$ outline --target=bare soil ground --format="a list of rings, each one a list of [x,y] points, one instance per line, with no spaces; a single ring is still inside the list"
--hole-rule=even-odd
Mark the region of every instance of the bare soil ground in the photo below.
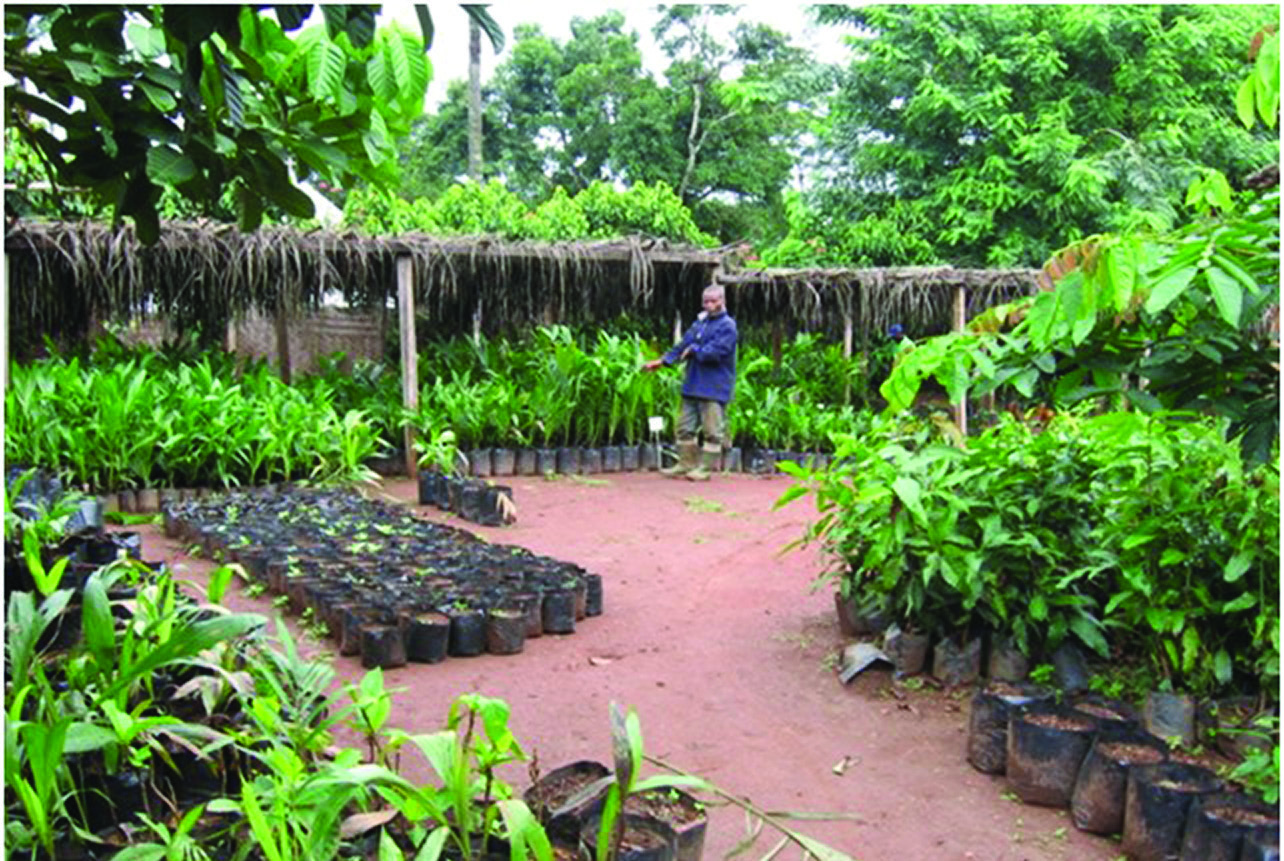
[[[608,704],[614,700],[638,710],[648,752],[771,810],[842,812],[858,821],[802,822],[796,827],[860,859],[982,859],[988,861],[1094,861],[1119,857],[1117,842],[1077,832],[1065,811],[1024,806],[1007,794],[1004,779],[979,774],[964,759],[971,690],[947,691],[894,685],[887,671],[870,670],[846,687],[837,680],[836,661],[842,646],[831,591],[809,588],[826,561],[816,547],[780,552],[800,535],[815,509],[806,499],[772,510],[790,479],[730,475],[702,484],[668,480],[653,474],[620,474],[576,479],[511,478],[519,513],[516,525],[499,528],[477,527],[430,507],[414,507],[425,518],[466,527],[487,539],[578,563],[604,579],[605,615],[580,622],[575,635],[529,639],[523,653],[509,658],[489,655],[386,671],[388,686],[400,688],[389,724],[417,733],[438,729],[454,696],[470,690],[506,699],[513,709],[513,731],[545,771],[581,758],[611,762]],[[736,810],[714,809],[704,857],[719,860],[742,838],[744,819]],[[143,527],[145,559],[167,558],[198,583],[210,563],[190,558],[152,527]],[[380,493],[415,505],[415,486],[405,479],[385,481]],[[229,596],[232,607],[274,614],[269,598],[250,599],[242,593]],[[402,765],[407,778],[428,781],[431,772],[413,752]],[[341,681],[357,680],[363,671],[355,658],[335,658]],[[507,775],[520,790],[528,784],[524,773]],[[754,859],[775,842],[764,835]]]

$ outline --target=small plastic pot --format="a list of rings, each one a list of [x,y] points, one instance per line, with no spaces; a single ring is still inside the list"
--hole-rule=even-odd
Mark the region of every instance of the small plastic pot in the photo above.
[[[1258,840],[1278,838],[1279,828],[1278,809],[1239,793],[1215,793],[1197,798],[1191,806],[1182,843],[1181,861],[1237,861],[1241,858],[1245,843],[1251,837]]]
[[[361,629],[361,664],[365,669],[398,667],[406,665],[407,659],[404,636],[400,626],[395,624],[364,625]]]
[[[544,594],[542,602],[542,629],[544,633],[555,634],[574,634],[576,613],[576,594],[574,589],[551,589]]]
[[[1097,728],[1095,720],[1087,715],[1057,704],[1033,704],[1012,715],[1009,726],[1007,753],[1007,778],[1012,790],[1026,803],[1052,807],[1068,807],[1080,767],[1090,747]]]
[[[622,843],[617,857],[618,861],[675,861],[677,853],[677,835],[670,826],[651,817],[623,813],[624,830]],[[582,850],[594,858],[600,826],[600,816],[593,816],[587,820],[581,829],[580,836]]]
[[[470,657],[483,654],[486,644],[486,614],[480,610],[461,610],[450,614],[451,621],[448,645],[448,654],[453,657]]]
[[[426,613],[413,616],[406,635],[407,660],[420,663],[439,663],[447,658],[451,623],[449,617],[440,613]]]
[[[974,695],[971,706],[967,755],[969,763],[979,771],[989,774],[1005,774],[1007,765],[1007,742],[1009,722],[1013,711],[1037,702],[1052,702],[1052,691],[1034,685],[992,682]]]
[[[523,651],[526,635],[526,622],[525,613],[520,609],[494,609],[488,614],[486,625],[486,637],[487,651],[492,654],[503,655],[517,654]]]
[[[609,787],[610,768],[598,762],[583,760],[571,763],[544,774],[523,795],[523,799],[533,812],[543,821],[550,836],[569,842],[578,843],[581,829],[587,819],[600,813]]]
[[[948,687],[957,687],[970,684],[979,679],[981,672],[982,640],[978,637],[961,643],[950,637],[940,641],[933,650],[932,675]]]
[[[1133,766],[1154,764],[1166,761],[1168,757],[1167,745],[1163,740],[1138,728],[1105,727],[1099,732],[1080,769],[1071,799],[1071,817],[1076,827],[1087,832],[1101,834],[1114,834],[1122,831],[1123,825],[1128,773]]]
[[[1188,764],[1168,762],[1154,765],[1135,766],[1129,771],[1121,851],[1135,861],[1168,861],[1179,856],[1185,824],[1191,805],[1198,796],[1210,794],[1222,790],[1222,781],[1209,770]]]

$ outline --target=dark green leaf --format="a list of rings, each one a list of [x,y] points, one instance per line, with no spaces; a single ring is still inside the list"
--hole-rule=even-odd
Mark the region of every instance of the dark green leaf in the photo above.
[[[187,156],[168,147],[153,147],[147,153],[147,173],[157,183],[168,185],[177,185],[191,179],[196,173],[196,165]]]
[[[420,25],[423,42],[426,49],[432,46],[434,35],[434,26],[428,6],[424,4],[414,4],[414,9]]]
[[[505,37],[501,28],[489,13],[486,5],[472,4],[460,4],[471,20],[476,22],[487,36],[496,55],[502,52],[505,42]]]

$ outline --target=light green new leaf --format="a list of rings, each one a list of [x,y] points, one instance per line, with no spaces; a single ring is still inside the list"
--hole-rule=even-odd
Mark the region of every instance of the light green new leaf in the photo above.
[[[1029,609],[1030,617],[1036,621],[1042,621],[1046,620],[1048,613],[1048,609],[1046,600],[1043,595],[1035,595],[1030,602]]]
[[[1256,554],[1252,551],[1241,551],[1230,559],[1223,571],[1223,578],[1226,582],[1231,583],[1238,581],[1250,568]]]
[[[152,27],[144,23],[132,22],[127,25],[126,32],[128,40],[134,49],[138,51],[145,58],[154,58],[166,52],[165,32],[161,29]]]
[[[1109,646],[1099,627],[1095,621],[1085,616],[1078,616],[1070,620],[1069,626],[1084,644],[1103,657],[1109,656]]]
[[[251,827],[251,831],[268,861],[287,861],[283,857],[272,828],[268,823],[267,819],[259,805],[257,796],[252,782],[247,781],[242,786],[242,809]]]
[[[346,61],[346,56],[341,47],[323,38],[318,38],[311,44],[307,54],[307,63],[308,87],[310,95],[317,100],[338,100],[341,94]]]
[[[1251,608],[1257,604],[1256,596],[1250,592],[1246,592],[1238,597],[1222,606],[1222,614],[1237,612]]]
[[[1182,660],[1181,665],[1184,672],[1188,673],[1194,668],[1199,655],[1201,640],[1197,627],[1191,625],[1185,629],[1181,637],[1182,649]]]
[[[1216,267],[1209,267],[1205,273],[1213,297],[1220,314],[1227,324],[1233,327],[1238,327],[1242,310],[1243,290],[1241,286],[1235,278]]]
[[[100,672],[107,673],[114,667],[116,646],[115,629],[115,620],[112,614],[105,584],[100,576],[96,574],[90,578],[84,587],[82,601],[82,627],[84,638]]]
[[[378,854],[378,861],[404,861],[404,855],[393,839],[388,830],[381,830]]]
[[[927,518],[921,503],[922,487],[916,480],[906,476],[900,476],[893,482],[892,487],[897,496],[905,506],[921,523],[926,524]]]
[[[1148,314],[1158,314],[1162,312],[1186,290],[1199,270],[1195,267],[1188,266],[1166,274],[1154,284],[1145,304],[1145,309]]]
[[[1236,111],[1238,117],[1245,127],[1251,129],[1255,122],[1254,108],[1255,104],[1255,78],[1250,74],[1242,83],[1237,93],[1236,100]]]
[[[366,67],[367,77],[371,87],[377,99],[383,102],[390,101],[395,98],[396,90],[394,79],[383,51],[376,51],[367,62]]]
[[[1228,653],[1225,648],[1219,649],[1214,658],[1214,673],[1216,678],[1219,683],[1225,685],[1231,682],[1233,675],[1232,661]]]
[[[450,833],[449,829],[445,827],[440,827],[431,832],[416,855],[414,861],[436,861],[441,855]]]
[[[81,753],[100,749],[115,742],[117,738],[116,733],[100,725],[81,722],[71,724],[68,729],[64,749],[64,753]]]

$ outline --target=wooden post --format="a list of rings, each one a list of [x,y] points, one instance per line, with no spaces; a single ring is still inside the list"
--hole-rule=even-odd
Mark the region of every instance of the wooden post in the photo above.
[[[843,318],[844,329],[843,330],[843,357],[849,366],[852,355],[853,343],[853,321],[850,313],[844,313]],[[850,380],[849,376],[846,380],[844,388],[844,404],[850,404],[851,400],[851,391]]]
[[[413,259],[407,255],[397,256],[396,266],[400,331],[400,352],[402,371],[403,405],[412,413],[418,409],[417,356],[413,285]],[[415,429],[412,422],[404,426],[404,440],[407,476],[417,479],[417,462],[414,449]]]
[[[682,327],[682,317],[681,310],[675,311],[674,328],[674,344],[677,344],[681,340],[683,332]]]
[[[473,320],[473,337],[474,345],[480,348],[481,344],[481,333],[482,327],[483,305],[482,300],[478,298]]]
[[[966,288],[962,286],[955,286],[953,301],[953,331],[958,332],[964,331],[966,324],[966,315],[967,299]],[[965,440],[968,434],[967,419],[967,400],[966,394],[959,404],[954,406],[955,422],[961,435]]]
[[[276,316],[276,330],[278,361],[278,369],[282,380],[289,385],[291,381],[291,361],[289,339],[288,312],[286,300],[283,294],[279,300]]]
[[[235,353],[237,348],[237,323],[235,315],[231,314],[228,318],[226,326],[225,337],[225,350],[230,353]]]

